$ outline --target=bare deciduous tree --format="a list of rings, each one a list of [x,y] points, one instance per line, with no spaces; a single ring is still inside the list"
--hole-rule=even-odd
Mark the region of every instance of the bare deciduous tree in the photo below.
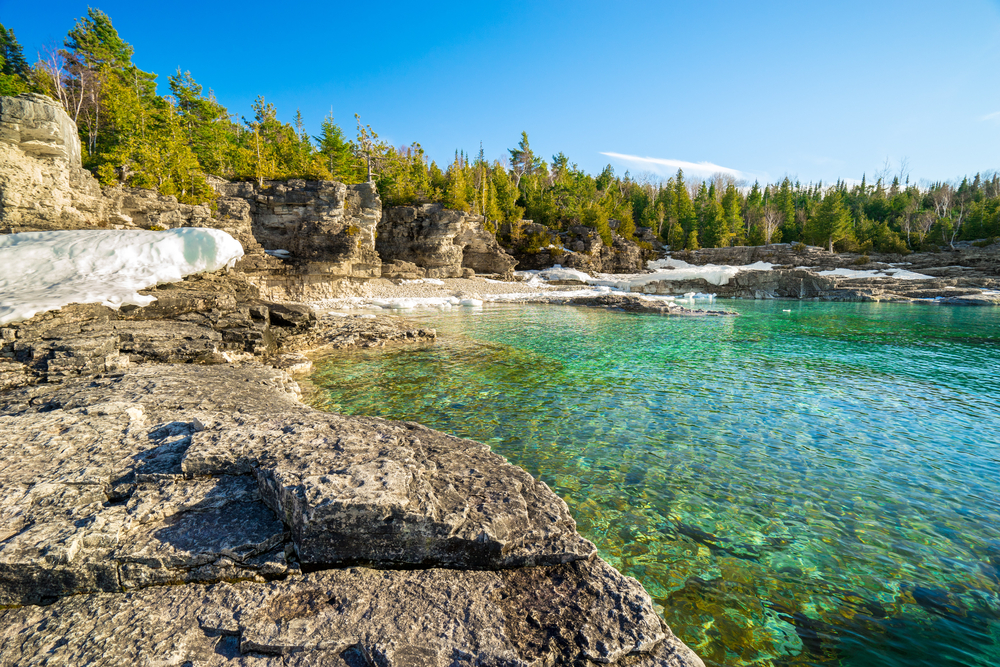
[[[762,230],[764,234],[765,245],[770,245],[773,234],[779,228],[784,217],[783,213],[773,202],[769,202],[764,208],[764,212],[762,224]]]

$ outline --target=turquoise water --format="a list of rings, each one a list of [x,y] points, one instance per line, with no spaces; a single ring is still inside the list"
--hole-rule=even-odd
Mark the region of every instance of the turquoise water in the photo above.
[[[329,356],[317,363],[311,402],[322,409],[419,421],[446,432],[487,442],[494,450],[541,478],[567,501],[582,533],[597,544],[603,557],[645,585],[674,631],[711,665],[996,666],[1000,660],[1000,308],[724,301],[740,318],[684,319],[552,306],[500,306],[446,313],[417,312],[407,318],[439,330],[436,344]]]

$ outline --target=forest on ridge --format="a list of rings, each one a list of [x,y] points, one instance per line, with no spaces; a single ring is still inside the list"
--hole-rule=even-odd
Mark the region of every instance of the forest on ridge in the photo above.
[[[904,253],[950,246],[955,241],[1000,238],[1000,174],[978,174],[955,181],[917,185],[902,168],[893,176],[887,168],[860,183],[805,184],[786,178],[774,184],[745,183],[721,174],[705,179],[687,179],[681,171],[667,180],[653,175],[616,174],[610,164],[597,176],[586,173],[561,152],[547,161],[532,150],[526,131],[504,159],[488,161],[481,146],[475,155],[460,149],[443,169],[418,144],[391,146],[356,115],[354,136],[349,138],[331,115],[324,120],[317,136],[309,136],[298,111],[292,124],[279,121],[277,109],[260,95],[246,117],[232,114],[186,71],[167,76],[170,93],[159,95],[156,74],[140,70],[133,62],[134,49],[118,34],[107,14],[91,8],[65,37],[62,48],[41,55],[29,65],[12,29],[0,25],[0,96],[37,92],[59,101],[79,128],[84,164],[106,186],[118,184],[151,189],[189,203],[208,202],[215,196],[207,175],[233,180],[336,180],[348,183],[375,181],[385,206],[431,202],[485,217],[487,227],[512,245],[530,243],[520,232],[525,218],[558,231],[576,223],[595,228],[610,246],[613,232],[632,239],[638,226],[648,227],[673,249],[797,242],[828,246],[840,251]]]

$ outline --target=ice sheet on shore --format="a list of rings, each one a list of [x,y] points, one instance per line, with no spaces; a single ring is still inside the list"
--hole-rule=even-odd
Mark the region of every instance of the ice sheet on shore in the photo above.
[[[881,270],[858,270],[843,268],[819,271],[817,275],[842,277],[850,279],[857,278],[891,278],[901,280],[929,280],[934,278],[931,276],[896,268]]]
[[[604,286],[625,291],[654,282],[663,281],[678,281],[703,279],[709,284],[719,286],[727,284],[735,275],[743,271],[771,271],[774,265],[766,262],[757,262],[753,264],[740,266],[718,265],[693,265],[681,260],[668,258],[648,262],[647,266],[651,273],[625,274],[598,274],[591,276],[581,271],[556,265],[550,268],[539,271],[522,271],[517,273],[528,285],[537,286],[544,282],[565,281],[576,281],[595,286]]]
[[[164,231],[127,230],[85,230],[34,232],[0,235],[0,325],[22,320],[44,311],[58,309],[71,303],[98,303],[115,308],[128,304],[143,306],[155,301],[155,297],[140,295],[137,291],[162,283],[179,281],[185,276],[233,265],[243,254],[242,245],[222,230],[199,228],[181,228]]]

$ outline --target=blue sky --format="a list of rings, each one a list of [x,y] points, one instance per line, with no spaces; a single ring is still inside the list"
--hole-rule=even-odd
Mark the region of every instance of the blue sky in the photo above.
[[[611,163],[617,171],[673,173],[680,163],[693,176],[721,169],[764,181],[789,176],[805,181],[869,178],[887,164],[893,174],[905,163],[913,179],[949,180],[974,172],[1000,169],[1000,0],[791,2],[702,1],[698,2],[419,2],[228,3],[175,1],[169,4],[89,0],[109,15],[123,38],[135,47],[135,64],[160,76],[161,93],[168,93],[166,75],[186,69],[236,115],[249,115],[253,98],[262,94],[288,122],[298,108],[313,134],[329,110],[348,135],[355,134],[354,114],[396,145],[419,141],[438,163],[450,162],[456,148],[500,158],[527,130],[533,150],[547,158],[560,151],[592,173]],[[86,2],[0,0],[0,23],[14,30],[31,61],[40,48],[59,44],[88,6]]]

